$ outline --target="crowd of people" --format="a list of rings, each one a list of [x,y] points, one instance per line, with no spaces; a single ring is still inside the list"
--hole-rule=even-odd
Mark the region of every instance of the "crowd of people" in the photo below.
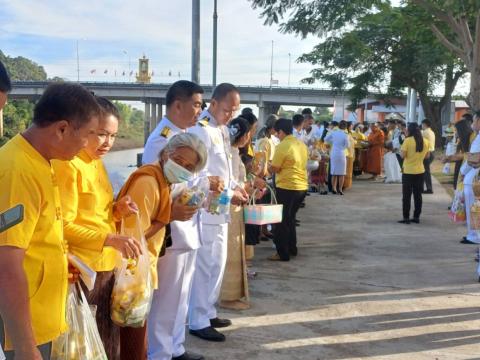
[[[245,107],[240,113],[241,94],[233,84],[223,83],[215,87],[208,108],[203,100],[203,87],[189,81],[181,80],[171,85],[166,96],[166,113],[146,142],[141,167],[134,171],[115,195],[102,159],[112,148],[122,119],[114,104],[105,98],[95,96],[79,84],[57,83],[50,84],[35,105],[32,125],[0,148],[0,212],[22,203],[25,214],[22,222],[0,233],[0,342],[8,359],[49,359],[53,341],[67,330],[66,300],[70,283],[79,281],[79,272],[68,261],[69,254],[75,255],[97,274],[95,284],[91,291],[83,286],[89,304],[96,307],[96,324],[108,359],[203,359],[202,355],[189,352],[184,347],[186,326],[190,334],[206,341],[223,342],[226,336],[218,330],[232,325],[232,321],[218,317],[217,306],[233,310],[244,310],[251,307],[248,282],[257,275],[251,267],[255,245],[264,240],[272,240],[276,252],[267,259],[274,261],[290,261],[298,255],[296,230],[298,210],[304,206],[307,194],[341,195],[352,186],[352,179],[366,173],[376,180],[385,170],[385,182],[403,182],[403,223],[420,223],[422,193],[433,193],[430,172],[435,139],[428,120],[423,121],[423,133],[417,125],[391,121],[386,124],[372,123],[369,127],[344,121],[315,122],[311,109],[307,108],[290,119],[270,115],[261,129],[257,129],[258,120],[251,109]],[[144,256],[146,250],[149,261],[149,280],[154,289],[149,313],[141,327],[120,326],[112,320],[111,300],[116,281],[116,269],[119,263]],[[245,221],[244,208],[253,204],[276,203],[283,205],[281,220],[274,224],[259,225]],[[459,148],[473,150],[480,142],[463,127],[457,124]],[[11,86],[6,70],[0,62],[0,107],[4,105]],[[465,196],[473,194],[471,174],[477,163],[469,162],[470,169],[462,167],[460,180],[465,188]],[[410,219],[410,204],[413,193],[415,209]],[[135,235],[125,233],[125,228],[137,228]],[[143,251],[140,239],[145,239],[148,246]],[[469,231],[466,241],[476,240]],[[447,161],[461,161],[456,157]]]

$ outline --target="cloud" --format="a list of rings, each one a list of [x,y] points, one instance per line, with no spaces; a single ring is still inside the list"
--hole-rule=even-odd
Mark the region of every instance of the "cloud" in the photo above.
[[[183,78],[190,78],[191,36],[191,0],[144,0],[140,2],[125,0],[112,1],[30,0],[14,1],[0,0],[2,11],[0,15],[0,38],[3,44],[1,49],[8,54],[26,56],[45,66],[50,77],[59,76],[76,80],[76,41],[79,45],[81,79],[103,81],[119,81],[111,74],[117,69],[117,75],[129,68],[136,69],[138,57],[145,53],[150,59],[152,68],[157,75],[153,81],[164,82],[174,78],[167,75],[170,71],[176,75],[180,72]],[[292,35],[280,34],[277,28],[264,26],[258,10],[253,10],[248,1],[225,1],[219,1],[218,38],[218,81],[228,81],[240,84],[268,85],[270,76],[271,41],[274,40],[274,78],[279,80],[281,85],[287,85],[290,52],[291,56],[291,84],[298,84],[299,80],[307,76],[312,67],[307,64],[296,64],[295,59],[312,48],[317,43],[313,37],[303,40]],[[201,83],[211,82],[212,66],[212,23],[213,1],[201,1]],[[110,73],[103,77],[103,68],[108,68]],[[97,75],[91,76],[90,69],[97,69]]]

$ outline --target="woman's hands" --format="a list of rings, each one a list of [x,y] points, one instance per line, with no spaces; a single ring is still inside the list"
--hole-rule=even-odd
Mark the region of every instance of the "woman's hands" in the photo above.
[[[180,202],[180,197],[177,197],[173,202],[171,208],[170,222],[171,221],[186,221],[191,219],[195,214],[198,210],[198,207],[194,206],[185,205]]]
[[[131,197],[127,195],[118,200],[113,206],[113,215],[115,220],[120,220],[138,212],[138,207],[136,203],[132,201]]]
[[[104,245],[113,247],[121,253],[123,258],[138,258],[142,253],[141,249],[140,244],[135,238],[128,236],[116,234],[108,234]]]

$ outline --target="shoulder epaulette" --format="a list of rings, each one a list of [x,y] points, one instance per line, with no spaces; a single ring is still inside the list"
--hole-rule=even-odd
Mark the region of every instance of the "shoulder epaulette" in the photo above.
[[[198,122],[200,126],[204,127],[208,126],[209,122],[209,118],[207,117],[205,117],[200,120]]]
[[[165,137],[163,138],[168,138],[169,134],[170,134],[171,130],[168,126],[165,126],[162,130],[160,134],[160,136]]]

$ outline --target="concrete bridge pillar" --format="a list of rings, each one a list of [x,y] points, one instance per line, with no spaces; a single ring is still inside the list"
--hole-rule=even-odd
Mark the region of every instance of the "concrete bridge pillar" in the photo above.
[[[150,128],[151,120],[151,109],[152,105],[149,98],[144,100],[145,108],[145,112],[144,117],[145,115],[144,122],[144,144],[145,144],[147,140],[151,130]]]
[[[152,132],[155,128],[158,120],[157,117],[157,107],[158,105],[156,100],[152,100],[151,106],[151,110],[150,127],[150,132]]]
[[[281,105],[280,104],[263,102],[263,101],[258,104],[259,110],[259,122],[258,129],[263,128],[261,127],[265,126],[266,120],[269,115],[274,114],[278,115],[279,110]]]
[[[158,108],[157,113],[156,126],[160,122],[163,117],[163,99],[158,99],[158,103],[157,104]]]

